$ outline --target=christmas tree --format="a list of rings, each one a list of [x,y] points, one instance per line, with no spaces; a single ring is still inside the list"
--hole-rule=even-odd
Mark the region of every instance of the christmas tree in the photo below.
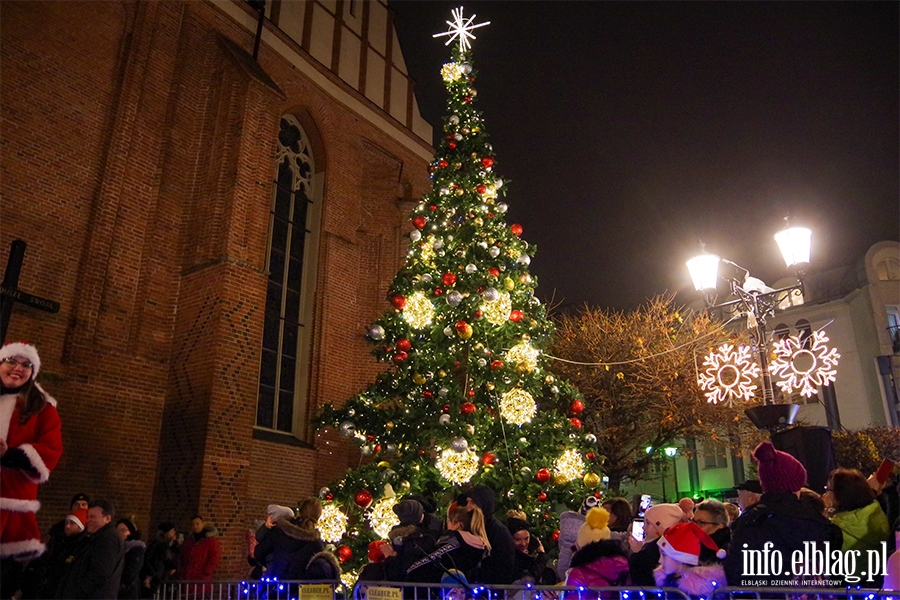
[[[528,269],[536,248],[522,239],[522,226],[505,222],[507,187],[495,171],[496,161],[480,111],[475,110],[475,72],[468,43],[472,18],[463,21],[460,8],[450,33],[459,38],[450,61],[440,70],[449,95],[442,140],[430,168],[432,187],[412,212],[409,252],[391,286],[388,299],[392,307],[367,330],[376,358],[390,365],[366,390],[348,400],[343,407],[325,406],[318,424],[333,427],[360,443],[365,465],[347,472],[343,480],[321,491],[325,508],[319,527],[326,542],[334,543],[350,580],[366,558],[365,546],[372,540],[383,539],[398,521],[391,507],[409,493],[434,497],[444,511],[460,491],[475,485],[486,485],[496,491],[498,507],[524,509],[536,534],[549,544],[558,525],[558,511],[579,506],[584,496],[596,491],[600,483],[599,459],[591,448],[597,438],[584,432],[579,416],[584,406],[575,388],[549,374],[542,349],[549,347],[553,327],[535,293],[537,282]],[[556,410],[554,406],[569,407],[569,416]]]

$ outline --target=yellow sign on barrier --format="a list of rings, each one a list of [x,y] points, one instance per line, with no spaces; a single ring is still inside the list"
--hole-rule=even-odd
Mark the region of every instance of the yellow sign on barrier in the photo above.
[[[329,584],[308,584],[304,585],[300,585],[300,600],[333,600],[334,596],[333,591],[333,586]]]
[[[401,588],[392,587],[368,587],[366,590],[366,600],[402,600]]]

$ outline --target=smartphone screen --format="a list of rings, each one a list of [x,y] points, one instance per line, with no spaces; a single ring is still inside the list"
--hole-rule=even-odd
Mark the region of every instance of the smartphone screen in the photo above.
[[[644,523],[642,519],[634,519],[631,526],[632,533],[632,537],[639,541],[643,541],[644,537]]]

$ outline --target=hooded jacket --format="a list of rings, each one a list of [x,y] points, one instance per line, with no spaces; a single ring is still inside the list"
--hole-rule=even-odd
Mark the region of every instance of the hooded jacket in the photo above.
[[[177,578],[183,581],[210,581],[221,560],[222,553],[218,538],[218,531],[213,525],[205,525],[201,532],[187,537],[182,548]]]
[[[409,567],[418,560],[430,554],[435,548],[436,542],[435,538],[430,532],[420,525],[403,525],[392,528],[388,536],[396,555],[386,558],[384,562],[384,571],[387,581],[402,581]]]
[[[713,563],[713,564],[690,567],[681,572],[680,576],[667,576],[661,567],[656,568],[653,573],[656,585],[660,587],[674,587],[686,593],[692,598],[709,598],[717,588],[722,588],[726,586],[725,572],[721,564]]]
[[[471,499],[480,508],[484,515],[486,535],[491,546],[490,554],[484,559],[482,569],[482,583],[495,584],[512,584],[514,577],[515,553],[515,547],[512,536],[507,527],[494,516],[495,506],[495,492],[486,486],[478,486],[465,493],[466,497]]]
[[[832,517],[832,522],[840,528],[843,538],[842,551],[857,550],[861,552],[861,556],[866,556],[866,551],[880,549],[881,543],[887,541],[890,533],[890,527],[886,516],[877,500],[857,510],[837,512]],[[865,576],[861,573],[866,570],[865,560],[857,560],[855,576],[860,577],[860,581],[865,581]]]
[[[274,526],[265,537],[261,539],[254,552],[255,560],[265,564],[267,556],[271,554],[271,560],[268,564],[267,576],[287,580],[297,580],[306,579],[306,570],[311,558],[325,549],[318,530],[300,527],[295,520],[279,519]]]
[[[605,587],[631,585],[628,560],[618,541],[610,540],[602,540],[588,544],[576,552],[573,556],[569,573],[566,582],[566,586]]]

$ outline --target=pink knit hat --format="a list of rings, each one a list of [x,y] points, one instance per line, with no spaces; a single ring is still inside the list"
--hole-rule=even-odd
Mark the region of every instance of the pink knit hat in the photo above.
[[[758,464],[758,474],[763,493],[795,493],[807,484],[807,471],[799,461],[788,453],[776,450],[771,441],[764,441],[757,446],[753,453],[753,458]]]

